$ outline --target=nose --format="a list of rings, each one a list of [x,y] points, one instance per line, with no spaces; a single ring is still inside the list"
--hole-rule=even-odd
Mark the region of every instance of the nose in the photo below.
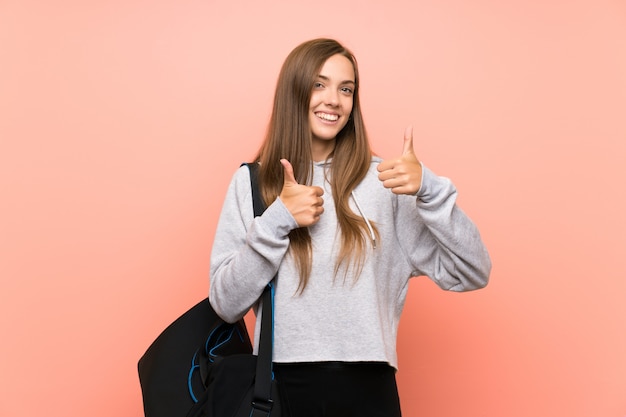
[[[338,92],[334,89],[328,89],[326,92],[325,102],[328,105],[335,107],[339,105],[339,96]]]

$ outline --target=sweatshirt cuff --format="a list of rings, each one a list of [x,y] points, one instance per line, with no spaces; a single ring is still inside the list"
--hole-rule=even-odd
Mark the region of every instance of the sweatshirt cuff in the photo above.
[[[418,191],[417,196],[418,200],[424,203],[428,203],[434,200],[443,192],[449,189],[451,186],[450,180],[447,178],[438,176],[424,165],[422,165],[422,180],[420,188]]]
[[[266,210],[261,217],[259,224],[266,232],[273,233],[279,239],[285,238],[292,230],[299,227],[296,221],[279,197],[266,209]]]

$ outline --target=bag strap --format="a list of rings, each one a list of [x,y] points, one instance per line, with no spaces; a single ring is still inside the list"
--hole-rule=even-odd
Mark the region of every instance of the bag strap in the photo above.
[[[273,308],[274,304],[274,282],[276,278],[275,276],[264,290],[262,296],[262,313],[256,374],[253,396],[251,417],[268,417],[273,407],[273,401],[271,397],[271,388],[273,377],[272,366],[274,314]],[[255,217],[260,216],[266,208],[262,198],[258,183],[258,163],[246,163],[245,165],[249,168],[251,185],[254,214]]]
[[[262,198],[258,182],[258,163],[246,163],[241,165],[247,165],[250,172],[250,177],[253,205],[254,217],[261,216],[265,210],[265,204]]]

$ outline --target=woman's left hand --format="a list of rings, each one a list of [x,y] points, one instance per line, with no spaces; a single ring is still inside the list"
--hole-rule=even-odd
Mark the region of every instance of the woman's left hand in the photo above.
[[[378,166],[379,173],[378,177],[385,188],[389,188],[394,194],[416,195],[421,185],[422,175],[422,166],[415,153],[413,147],[413,128],[410,126],[405,130],[403,151],[401,156],[397,158],[382,161]]]

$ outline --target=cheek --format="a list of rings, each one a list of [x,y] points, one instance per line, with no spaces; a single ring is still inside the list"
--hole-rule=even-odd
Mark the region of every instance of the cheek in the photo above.
[[[319,98],[319,93],[317,92],[313,92],[311,96],[309,104],[309,108],[312,109],[319,105],[321,100]]]
[[[353,107],[353,99],[351,98],[345,101],[344,108],[349,115],[352,111]]]

